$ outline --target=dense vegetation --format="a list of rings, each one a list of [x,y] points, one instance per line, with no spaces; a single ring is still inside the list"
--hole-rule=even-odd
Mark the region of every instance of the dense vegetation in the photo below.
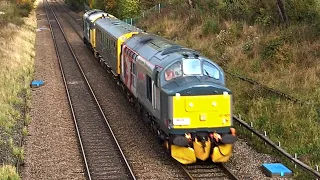
[[[156,33],[185,46],[198,50],[218,63],[226,72],[248,77],[268,86],[300,99],[303,103],[296,103],[269,92],[258,86],[251,85],[227,73],[227,85],[234,92],[235,108],[235,114],[240,114],[248,122],[253,122],[254,127],[262,131],[266,131],[269,137],[275,142],[281,141],[281,146],[291,154],[297,153],[298,158],[305,163],[313,167],[320,164],[320,141],[319,137],[320,129],[319,125],[320,117],[320,34],[319,1],[315,0],[302,1],[298,0],[266,1],[242,0],[233,1],[223,0],[212,0],[190,1],[177,0],[166,3],[166,7],[161,10],[161,14],[155,13],[139,20],[137,26],[150,32]],[[262,150],[266,150],[262,142],[252,145]]]
[[[27,130],[24,126],[29,120],[29,118],[26,110],[30,101],[30,91],[29,86],[32,76],[33,70],[34,44],[34,35],[35,33],[34,22],[27,18],[33,7],[34,0],[12,1],[0,1],[0,56],[0,141],[0,164],[3,165],[0,169],[0,179],[11,179],[13,180],[21,178],[16,174],[14,166],[16,162],[23,160],[23,148],[20,147],[21,138],[27,134]]]
[[[225,71],[246,76],[256,80],[268,86],[280,90],[301,100],[305,103],[296,103],[286,100],[264,90],[227,74],[227,84],[234,93],[235,99],[235,114],[240,113],[246,121],[252,122],[257,129],[265,130],[273,141],[281,141],[282,147],[292,154],[297,153],[299,159],[310,165],[320,165],[320,141],[319,137],[320,129],[319,125],[320,117],[320,22],[319,13],[320,0],[275,0],[267,1],[245,0],[104,0],[66,0],[66,3],[75,9],[82,9],[85,2],[89,7],[106,10],[120,18],[128,18],[133,17],[141,20],[136,25],[150,32],[156,33],[174,41],[179,44],[198,50],[221,65]],[[32,78],[34,34],[34,26],[27,22],[25,18],[29,14],[33,7],[34,0],[9,0],[0,2],[0,47],[0,82],[6,86],[0,86],[0,164],[7,164],[0,169],[0,179],[19,179],[13,167],[17,159],[23,160],[23,149],[19,147],[19,139],[28,132],[22,126],[30,120],[24,109],[29,105],[30,93],[29,84]],[[141,18],[141,12],[149,9],[160,2],[164,4],[161,14],[153,13]]]
[[[91,8],[96,9],[101,9],[106,11],[112,14],[121,19],[133,17],[139,15],[142,10],[148,9],[155,5],[156,4],[165,1],[159,0],[106,0],[108,1],[100,0],[65,0],[66,3],[75,10],[79,10],[83,9],[83,5],[85,4]]]
[[[179,44],[198,50],[215,61],[224,68],[225,72],[246,76],[272,88],[279,90],[301,100],[303,103],[296,103],[269,92],[258,86],[247,83],[227,73],[227,84],[234,93],[235,98],[235,114],[240,113],[245,120],[254,124],[255,128],[266,131],[269,137],[275,142],[280,141],[283,148],[292,154],[297,153],[299,159],[313,167],[320,164],[320,153],[316,150],[320,149],[319,128],[320,114],[320,27],[320,0],[275,0],[267,1],[245,0],[174,0],[152,1],[124,0],[111,0],[99,7],[121,18],[134,18],[134,23],[139,19],[137,26],[150,32],[158,34],[174,41]],[[157,10],[143,18],[141,12],[160,2],[164,7],[159,15]],[[91,7],[98,8],[98,1],[85,2]],[[264,150],[264,146],[254,144]]]

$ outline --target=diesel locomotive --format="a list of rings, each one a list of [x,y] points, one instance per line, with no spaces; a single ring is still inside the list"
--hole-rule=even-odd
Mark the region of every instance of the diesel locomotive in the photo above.
[[[160,141],[173,158],[183,164],[195,163],[197,159],[204,160],[210,159],[214,162],[227,162],[232,155],[233,145],[236,140],[236,133],[233,127],[232,110],[232,92],[225,86],[225,76],[223,70],[215,63],[194,50],[181,46],[161,37],[144,31],[128,24],[107,13],[100,10],[90,10],[83,15],[83,42],[92,49],[94,54],[113,76],[119,86],[126,92],[129,102],[135,106],[143,121],[149,125]]]

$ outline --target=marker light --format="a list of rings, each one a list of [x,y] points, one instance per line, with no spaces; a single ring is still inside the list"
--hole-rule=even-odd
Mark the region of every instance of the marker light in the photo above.
[[[206,115],[202,114],[200,116],[200,120],[203,121],[207,120],[206,119]]]

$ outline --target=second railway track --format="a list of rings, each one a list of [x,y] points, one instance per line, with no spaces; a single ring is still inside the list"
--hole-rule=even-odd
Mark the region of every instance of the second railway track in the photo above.
[[[50,6],[50,3],[45,0],[44,1],[46,12],[55,46],[56,51],[59,61],[61,71],[67,94],[72,114],[79,139],[80,144],[86,169],[86,174],[88,179],[135,179],[133,172],[123,153],[115,136],[101,108],[83,71],[72,48],[66,38],[64,32],[54,11]]]
[[[190,179],[238,179],[223,166],[219,164],[205,164],[201,162],[193,165],[184,166],[184,165],[181,166],[183,171],[186,175],[183,179],[189,178]],[[106,152],[110,151],[110,153],[107,161],[100,158],[100,154],[96,153],[93,157],[86,157],[87,155],[85,153],[85,159],[88,159],[88,171],[91,177],[95,172],[90,169],[89,165],[91,161],[95,162],[99,164],[104,164],[109,167],[115,167],[114,169],[110,169],[106,172],[100,172],[103,173],[94,178],[90,177],[88,179],[105,179],[107,175],[110,179],[135,179],[135,178],[131,170],[129,170],[133,176],[128,176],[128,172],[120,172],[124,170],[122,170],[115,165],[121,163],[119,162],[114,164],[115,161],[112,159],[114,155],[113,153],[115,148],[110,146],[106,147],[103,147],[102,151]],[[88,121],[79,123],[79,130],[80,136],[83,136],[82,139],[86,138],[92,142],[86,143],[94,149],[101,149],[98,144],[110,144],[108,143],[104,143],[99,134],[100,129],[98,128],[104,127],[104,129],[108,129],[111,126],[100,123],[97,128],[96,117]],[[55,5],[56,5],[55,9],[62,14],[70,13],[58,3],[56,1]],[[74,21],[70,24],[77,33],[80,39],[82,39],[78,32],[78,31],[74,24],[75,18],[70,15],[71,19],[67,22]],[[85,80],[86,81],[72,81],[69,86],[79,86],[79,84],[84,84],[89,81]],[[91,96],[89,92],[84,92],[82,95],[80,94],[73,98],[80,99],[86,96]],[[96,114],[98,111],[102,111],[100,105],[97,109],[92,106],[95,116],[100,116]],[[93,99],[86,100],[83,98],[83,102],[87,102],[97,101],[93,93]],[[79,113],[82,118],[88,109],[90,110],[92,108],[87,107],[86,111]],[[86,127],[85,133],[81,134],[81,126]],[[103,138],[110,137],[107,133],[104,134],[102,133]],[[121,174],[125,174],[125,177],[116,177]],[[74,107],[81,109],[83,109],[79,103],[79,107]],[[89,86],[90,91],[92,91],[90,85]],[[80,28],[82,24],[78,24]],[[102,115],[105,119],[105,117],[102,112]],[[76,63],[80,66],[79,62]],[[81,67],[80,67],[80,71],[82,72]],[[85,89],[84,87],[79,89]],[[111,129],[111,134],[113,134]],[[102,169],[101,167],[97,169]],[[176,178],[181,179],[180,177]],[[90,119],[89,117],[86,119]],[[115,175],[111,174],[114,173]]]

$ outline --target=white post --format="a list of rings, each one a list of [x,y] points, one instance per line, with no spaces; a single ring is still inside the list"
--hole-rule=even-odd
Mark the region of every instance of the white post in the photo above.
[[[295,153],[294,156],[295,159],[297,159],[297,153]],[[296,162],[295,164],[295,169],[296,167]]]

